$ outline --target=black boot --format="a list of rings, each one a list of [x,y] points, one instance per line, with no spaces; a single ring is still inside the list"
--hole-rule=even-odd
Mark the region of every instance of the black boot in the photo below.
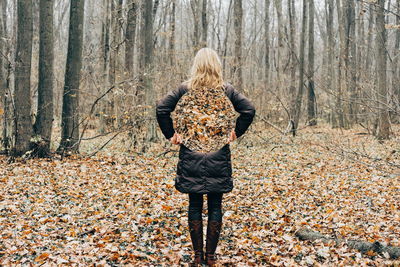
[[[204,248],[203,241],[203,229],[202,220],[196,220],[192,221],[188,221],[189,225],[190,234],[192,242],[194,253],[194,260],[191,265],[192,266],[198,266],[205,263],[204,259],[204,255],[203,246]]]
[[[209,266],[215,266],[216,264],[216,255],[215,253],[217,246],[221,230],[222,224],[222,222],[216,221],[209,221],[208,224],[207,229],[206,250],[206,264]]]

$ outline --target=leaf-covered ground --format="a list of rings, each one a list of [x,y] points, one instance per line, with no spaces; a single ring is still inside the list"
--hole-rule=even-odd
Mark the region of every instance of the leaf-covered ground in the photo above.
[[[392,246],[400,246],[400,141],[398,137],[381,144],[370,136],[357,134],[361,131],[343,131],[318,127],[303,130],[296,139],[275,134],[272,130],[268,133],[254,131],[232,145],[235,190],[223,196],[224,223],[218,251],[220,263],[237,266],[350,265],[366,265],[400,264],[381,255],[371,253],[364,255],[345,246],[298,240],[294,234],[300,228],[307,227],[332,237],[370,241],[379,241]],[[7,164],[7,157],[0,158],[0,266],[22,264],[79,265],[84,266],[93,264],[117,266],[128,264],[136,266],[177,266],[187,264],[191,257],[191,245],[187,229],[187,196],[176,191],[173,180],[177,158],[176,151],[159,156],[162,151],[175,148],[165,144],[144,155],[116,153],[117,148],[110,146],[108,152],[90,159],[80,158],[18,161]]]

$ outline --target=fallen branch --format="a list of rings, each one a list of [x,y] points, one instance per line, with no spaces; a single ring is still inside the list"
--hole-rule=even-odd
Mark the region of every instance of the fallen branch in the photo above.
[[[294,234],[301,240],[307,240],[311,241],[320,240],[325,243],[332,241],[336,242],[337,245],[345,243],[349,247],[357,250],[364,254],[372,252],[379,254],[384,254],[388,255],[392,259],[396,259],[400,258],[400,247],[386,246],[381,243],[377,241],[372,243],[370,242],[355,240],[348,240],[335,238],[327,237],[318,232],[308,229],[304,228],[299,230]]]

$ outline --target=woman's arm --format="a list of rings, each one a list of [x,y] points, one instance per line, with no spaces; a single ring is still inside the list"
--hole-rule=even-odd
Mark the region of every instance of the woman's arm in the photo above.
[[[173,127],[173,123],[172,119],[170,115],[175,108],[180,98],[187,90],[185,86],[181,86],[174,90],[169,92],[165,97],[158,101],[156,108],[156,117],[160,128],[165,137],[169,139],[174,136],[175,131]]]
[[[242,94],[240,93],[229,84],[227,87],[227,95],[230,99],[234,107],[235,111],[237,111],[241,115],[237,118],[236,123],[235,131],[237,138],[238,138],[244,134],[251,124],[255,115],[255,108],[251,101]]]

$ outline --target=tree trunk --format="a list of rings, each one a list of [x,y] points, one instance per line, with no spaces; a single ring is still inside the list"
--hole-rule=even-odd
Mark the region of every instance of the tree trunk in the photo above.
[[[49,153],[51,139],[53,116],[53,81],[54,77],[53,70],[53,58],[54,60],[53,51],[54,50],[53,43],[53,12],[54,0],[40,0],[40,34],[39,57],[39,73],[38,96],[37,118],[35,124],[35,133],[41,137],[44,140],[45,144],[42,149],[45,154]]]
[[[278,84],[282,83],[281,78],[281,70],[282,66],[281,61],[282,63],[283,36],[283,31],[282,12],[282,0],[274,0],[275,7],[277,15],[277,20],[278,38],[277,56],[275,66],[276,64],[277,78]]]
[[[141,43],[140,63],[140,67],[141,71],[140,76],[140,90],[144,98],[144,102],[138,102],[138,104],[145,103],[149,108],[146,115],[145,119],[149,121],[146,122],[147,129],[145,138],[147,142],[153,142],[156,138],[156,129],[154,121],[149,118],[155,118],[155,101],[156,95],[152,84],[153,80],[153,52],[154,48],[153,33],[153,17],[152,19],[153,2],[151,1],[143,0],[142,5]],[[141,148],[145,150],[145,147]]]
[[[28,151],[30,147],[30,140],[32,136],[33,130],[31,118],[31,94],[30,89],[31,69],[32,47],[32,34],[33,30],[32,19],[32,0],[18,0],[18,22],[17,43],[15,63],[15,89],[14,93],[15,109],[15,144],[13,153],[16,157],[22,155]]]
[[[368,33],[367,44],[366,55],[370,55],[371,51],[372,43],[373,30],[374,18],[374,5],[372,2],[369,6],[369,11],[370,17],[369,15]],[[369,77],[370,73],[370,68],[372,64],[372,56],[366,56],[365,59],[365,69],[364,71],[366,75],[366,77]]]
[[[379,118],[377,138],[381,140],[385,139],[389,139],[390,130],[390,126],[388,113],[387,106],[388,108],[387,95],[387,87],[386,80],[387,76],[386,73],[387,65],[386,42],[385,15],[384,16],[385,0],[378,0],[376,4],[377,15],[376,20],[376,28],[377,34],[376,38],[377,58],[377,71],[378,87],[379,113]]]
[[[194,27],[193,32],[193,40],[192,40],[194,52],[195,54],[199,48],[200,39],[199,20],[199,11],[200,7],[199,6],[200,0],[190,0],[191,10],[192,10]]]
[[[396,33],[394,51],[395,51],[394,56],[392,67],[392,88],[394,97],[395,109],[395,114],[396,122],[399,123],[400,121],[399,116],[400,118],[400,78],[399,65],[398,67],[399,62],[400,52],[400,28],[396,28]],[[399,27],[400,23],[400,0],[397,0],[397,8],[396,25]]]
[[[135,36],[136,35],[137,13],[137,7],[136,0],[130,0],[128,6],[127,22],[126,31],[126,40],[125,61],[125,68],[129,76],[132,77],[133,73],[134,61]]]
[[[346,32],[346,49],[347,53],[346,62],[346,73],[347,89],[349,97],[348,107],[349,119],[349,126],[350,126],[357,121],[356,113],[357,115],[356,100],[357,97],[356,92],[356,46],[355,37],[356,39],[355,31],[355,8],[354,1],[347,1],[346,16],[346,25],[347,23]]]
[[[336,102],[336,115],[340,129],[345,127],[345,122],[343,106],[343,81],[345,81],[344,68],[345,64],[344,63],[346,57],[345,30],[345,24],[343,14],[342,6],[340,0],[336,0],[336,4],[338,21],[343,22],[339,24],[339,37],[340,41],[339,46],[338,71],[337,83]]]
[[[334,92],[336,78],[334,64],[335,46],[335,42],[333,32],[334,5],[334,0],[326,0],[326,24],[328,40],[328,61],[327,63],[328,67],[327,82],[330,92]],[[332,123],[332,127],[335,128],[337,127],[337,119],[333,101],[329,98],[330,114],[330,118]]]
[[[290,94],[290,98],[291,106],[293,107],[295,102],[296,96],[296,69],[297,65],[296,50],[295,42],[296,44],[295,29],[295,14],[296,16],[295,9],[294,0],[288,0],[288,11],[290,32],[289,36],[290,52],[290,89],[289,87]]]
[[[242,31],[243,13],[242,0],[234,0],[234,18],[235,40],[235,60],[233,68],[233,72],[235,80],[234,84],[235,86],[238,90],[242,90],[243,83],[242,66]]]
[[[207,1],[209,0],[202,0],[202,44],[201,46],[203,47],[207,47],[208,28],[207,13]]]
[[[301,39],[300,46],[299,69],[299,76],[300,74],[299,82],[298,91],[295,104],[293,120],[293,135],[295,135],[297,129],[299,124],[300,116],[301,112],[302,100],[304,92],[304,69],[305,61],[304,63],[305,57],[305,37],[307,29],[307,0],[303,0],[303,4],[302,25]]]
[[[0,118],[2,118],[2,125],[3,127],[2,132],[2,136],[1,140],[0,145],[2,145],[5,151],[8,152],[8,145],[7,138],[8,140],[7,131],[7,101],[6,97],[7,93],[6,92],[7,88],[6,79],[6,59],[0,54]],[[0,1],[0,11],[1,9],[0,18],[0,50],[5,56],[7,55],[6,50],[6,44],[4,40],[6,40],[6,20],[7,18],[5,12],[7,4],[6,1]]]
[[[82,62],[83,28],[84,4],[85,0],[71,0],[68,46],[65,79],[62,109],[62,120],[61,124],[62,128],[60,148],[57,150],[64,151],[62,150],[77,152],[79,148],[78,146],[79,132],[79,91],[81,72]]]
[[[308,43],[309,47],[308,52],[308,99],[307,103],[308,103],[307,107],[308,113],[308,122],[311,127],[317,124],[316,117],[316,100],[315,95],[314,72],[314,8],[314,0],[309,0],[309,11],[308,9],[309,15],[309,32],[308,36],[309,38]]]
[[[170,32],[169,49],[170,65],[173,66],[174,66],[175,62],[175,43],[176,25],[176,0],[173,0],[172,5],[172,7],[170,19],[170,25],[171,29]]]
[[[270,31],[270,13],[269,15],[270,10],[270,6],[271,0],[265,0],[265,73],[264,78],[265,76],[265,82],[266,86],[268,86],[270,79]]]

